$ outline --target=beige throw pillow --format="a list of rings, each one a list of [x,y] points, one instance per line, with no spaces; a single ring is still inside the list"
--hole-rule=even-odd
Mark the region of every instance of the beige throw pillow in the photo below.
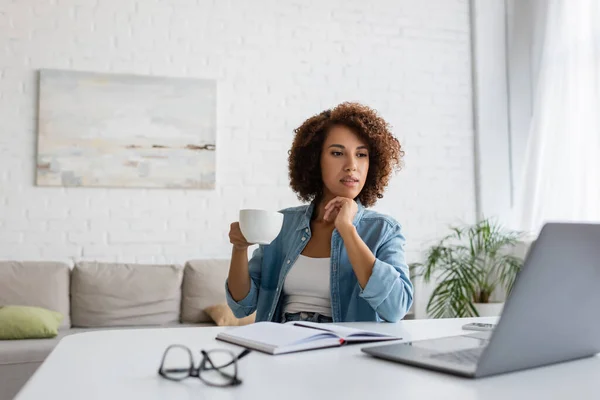
[[[256,312],[246,317],[239,319],[235,316],[229,307],[225,302],[220,304],[213,305],[204,309],[204,312],[219,326],[238,326],[247,325],[255,322]]]

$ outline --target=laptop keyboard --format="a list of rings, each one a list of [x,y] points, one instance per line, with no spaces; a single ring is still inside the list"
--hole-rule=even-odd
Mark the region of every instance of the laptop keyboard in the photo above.
[[[485,347],[478,347],[452,352],[432,354],[430,357],[436,359],[453,363],[463,365],[470,365],[475,364],[482,353]]]

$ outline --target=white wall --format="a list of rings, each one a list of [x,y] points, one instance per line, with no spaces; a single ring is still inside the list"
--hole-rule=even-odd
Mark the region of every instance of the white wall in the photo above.
[[[475,221],[475,210],[469,9],[467,0],[381,1],[370,3],[362,1],[193,1],[73,0],[0,2],[0,259],[48,259],[70,261],[86,259],[135,262],[183,262],[187,259],[208,256],[227,257],[230,252],[227,235],[230,221],[235,221],[239,207],[279,208],[300,204],[288,187],[286,158],[294,130],[305,118],[345,100],[361,101],[377,109],[393,126],[406,151],[405,168],[393,181],[387,194],[376,208],[397,218],[405,228],[409,261],[415,261],[424,242],[442,235],[448,222]],[[218,80],[217,189],[213,191],[35,187],[37,70],[47,68],[182,77],[214,78]]]

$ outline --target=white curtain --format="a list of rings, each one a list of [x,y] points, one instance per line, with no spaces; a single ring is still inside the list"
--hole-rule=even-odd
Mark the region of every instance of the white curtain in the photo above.
[[[537,234],[546,221],[567,221],[600,222],[600,0],[550,0],[548,4],[546,26],[536,92],[533,97],[533,110],[523,171],[516,183],[516,192],[513,224],[515,228]]]

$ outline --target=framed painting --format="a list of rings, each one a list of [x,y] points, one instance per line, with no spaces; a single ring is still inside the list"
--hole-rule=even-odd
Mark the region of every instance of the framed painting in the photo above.
[[[36,183],[41,186],[214,189],[216,166],[216,82],[212,80],[158,77],[55,70],[40,70],[38,144]]]

